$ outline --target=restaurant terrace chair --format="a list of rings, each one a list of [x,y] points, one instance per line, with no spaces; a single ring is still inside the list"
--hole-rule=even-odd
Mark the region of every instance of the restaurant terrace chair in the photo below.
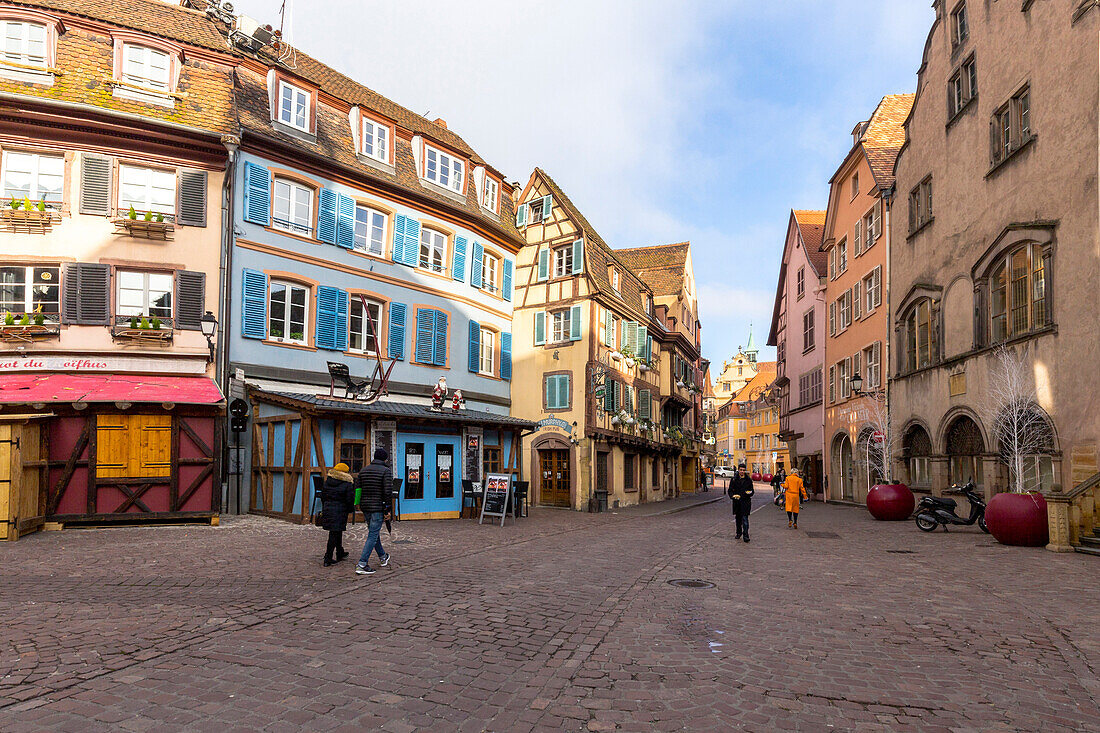
[[[472,517],[476,518],[477,514],[477,505],[478,493],[475,489],[473,480],[468,479],[461,480],[462,492],[462,507],[460,513],[460,517],[464,515],[468,505],[471,509]],[[466,503],[469,499],[469,504]]]

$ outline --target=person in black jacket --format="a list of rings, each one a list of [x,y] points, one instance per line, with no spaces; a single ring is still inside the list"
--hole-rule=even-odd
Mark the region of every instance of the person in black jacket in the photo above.
[[[352,510],[354,502],[354,480],[346,464],[338,463],[329,471],[321,490],[320,495],[322,506],[322,526],[329,534],[326,552],[323,565],[327,567],[345,559],[348,554],[342,544],[342,535],[346,528],[348,512]]]
[[[360,471],[357,478],[357,486],[361,489],[360,506],[369,525],[368,536],[356,569],[356,573],[362,575],[372,574],[376,571],[369,566],[369,561],[372,551],[376,551],[383,567],[388,565],[391,556],[384,549],[380,539],[380,532],[383,522],[391,517],[392,493],[392,471],[386,463],[388,456],[387,450],[378,447],[374,454],[374,460]]]
[[[737,474],[730,482],[726,494],[732,499],[736,525],[736,539],[743,538],[744,542],[749,543],[749,516],[752,506],[752,499],[755,490],[753,482],[747,471],[745,464],[739,464]]]

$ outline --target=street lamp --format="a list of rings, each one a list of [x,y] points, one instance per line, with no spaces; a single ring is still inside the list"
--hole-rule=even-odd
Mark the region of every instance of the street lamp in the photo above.
[[[849,379],[851,390],[857,395],[862,393],[863,379],[857,371]]]
[[[206,311],[200,320],[200,326],[201,332],[207,340],[209,348],[210,354],[208,358],[208,363],[213,363],[215,352],[215,345],[214,338],[218,325],[217,320],[211,311]]]

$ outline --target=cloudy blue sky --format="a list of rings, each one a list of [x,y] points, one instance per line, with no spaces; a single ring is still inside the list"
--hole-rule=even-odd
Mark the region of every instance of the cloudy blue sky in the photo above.
[[[323,3],[297,0],[292,11],[290,42],[416,112],[442,119],[512,180],[525,181],[534,166],[545,167],[614,248],[691,240],[703,324],[704,356],[719,362],[744,342],[751,322],[761,345],[768,329],[782,244],[790,208],[825,208],[828,179],[851,146],[851,128],[868,117],[883,94],[912,92],[932,14],[929,0],[675,0],[327,0]],[[277,26],[281,0],[236,0],[236,10]]]

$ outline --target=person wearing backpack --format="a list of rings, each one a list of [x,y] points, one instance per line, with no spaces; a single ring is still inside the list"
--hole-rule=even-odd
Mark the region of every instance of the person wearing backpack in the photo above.
[[[353,509],[354,497],[354,480],[346,463],[338,463],[329,472],[321,488],[320,497],[322,508],[321,524],[323,529],[328,531],[328,543],[323,563],[326,568],[345,559],[349,554],[342,545],[342,534],[346,529],[348,512]]]
[[[752,499],[755,490],[753,482],[747,471],[745,464],[741,462],[738,466],[737,475],[731,480],[727,489],[727,495],[732,499],[736,526],[736,539],[741,539],[745,542],[749,543],[749,517],[752,507]]]

